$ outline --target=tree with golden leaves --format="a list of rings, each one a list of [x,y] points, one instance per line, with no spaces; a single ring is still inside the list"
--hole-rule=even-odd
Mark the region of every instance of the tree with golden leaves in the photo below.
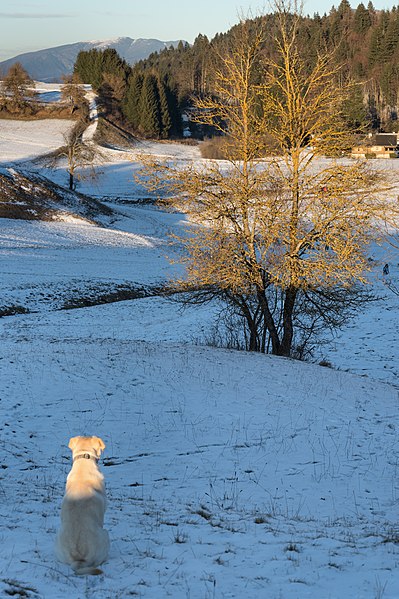
[[[16,112],[20,112],[32,105],[32,104],[36,98],[35,83],[24,68],[21,63],[17,62],[12,64],[2,81],[2,94],[12,110]]]
[[[186,268],[186,278],[175,282],[178,290],[196,291],[198,299],[223,298],[247,324],[248,349],[273,353],[280,356],[304,355],[300,348],[321,327],[337,327],[357,309],[369,264],[367,260],[369,242],[380,238],[380,225],[392,217],[392,207],[379,175],[364,162],[338,159],[348,141],[348,132],[344,130],[342,107],[352,88],[350,83],[339,82],[339,69],[332,54],[318,55],[312,65],[300,54],[297,37],[298,15],[283,4],[277,4],[277,33],[270,36],[265,29],[265,19],[243,20],[236,28],[234,42],[226,53],[217,57],[216,85],[212,95],[196,100],[196,121],[216,128],[223,136],[226,161],[211,160],[185,166],[157,161],[143,156],[143,177],[153,189],[162,189],[169,205],[185,213],[191,223],[187,234],[179,239],[184,248],[182,260]]]

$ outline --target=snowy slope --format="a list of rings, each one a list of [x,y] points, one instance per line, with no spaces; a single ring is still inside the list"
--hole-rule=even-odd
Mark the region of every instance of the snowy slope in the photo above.
[[[146,324],[121,331],[119,307],[109,307],[3,320],[1,340],[1,403],[4,420],[2,447],[3,543],[0,552],[1,578],[34,587],[41,597],[127,597],[134,593],[142,597],[241,597],[356,598],[374,597],[379,580],[389,599],[397,597],[398,567],[398,396],[394,388],[340,372],[282,359],[188,346],[146,341]],[[113,543],[109,560],[104,566],[104,577],[84,581],[71,575],[68,567],[55,563],[52,550],[65,477],[71,464],[66,441],[75,433],[102,435],[107,445],[102,468],[106,477],[109,502],[106,523]],[[103,331],[103,312],[113,312],[114,328]],[[13,585],[3,582],[4,591]]]
[[[74,121],[64,120],[45,119],[47,120],[27,121],[1,120],[0,137],[0,165],[12,162],[36,157],[41,154],[45,154],[50,152],[61,146],[64,142],[63,135],[73,126]]]
[[[137,596],[145,598],[352,599],[397,599],[399,586],[398,371],[398,298],[384,289],[380,266],[389,261],[391,277],[398,277],[396,250],[373,248],[376,285],[386,299],[374,305],[320,353],[341,369],[336,370],[274,357],[219,350],[194,344],[207,336],[216,308],[203,307],[184,311],[174,302],[154,297],[75,310],[57,310],[65,300],[101,286],[114,287],[120,284],[154,285],[167,279],[175,267],[168,263],[167,232],[182,228],[182,215],[164,213],[150,204],[125,203],[144,196],[133,180],[135,147],[129,156],[111,150],[97,182],[82,181],[82,189],[98,197],[107,196],[117,214],[103,227],[75,222],[0,221],[0,305],[21,304],[33,313],[0,318],[0,409],[2,417],[0,487],[3,542],[0,548],[0,595],[17,597],[119,599]],[[55,560],[52,549],[67,472],[70,467],[69,437],[78,434],[98,434],[107,445],[101,467],[106,479],[108,499],[106,522],[112,548],[102,577],[78,578]],[[152,143],[145,147],[155,153],[198,160],[198,148]],[[45,174],[60,182],[65,175],[62,168]],[[27,144],[25,157],[20,145],[19,161],[31,155]],[[41,167],[24,162],[24,169]]]

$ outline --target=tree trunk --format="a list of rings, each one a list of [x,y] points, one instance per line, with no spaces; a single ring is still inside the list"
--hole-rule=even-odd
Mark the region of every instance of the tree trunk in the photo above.
[[[69,172],[69,188],[72,192],[74,189],[74,176],[72,172]]]
[[[270,311],[268,303],[263,290],[258,290],[257,295],[260,306],[261,306],[264,317],[264,321],[269,332],[272,346],[272,354],[276,355],[280,355],[280,347],[281,345],[278,333],[273,317],[272,313]]]
[[[246,341],[247,345],[247,349],[250,351],[260,351],[259,342],[259,337],[257,325],[256,321],[256,317],[252,314],[250,308],[243,297],[238,300],[234,301],[239,307],[241,313],[245,319],[246,323],[246,328],[249,333],[249,340]]]
[[[283,335],[279,350],[279,355],[288,357],[291,355],[293,338],[293,313],[298,290],[295,287],[291,286],[285,291],[285,296],[283,310]]]
[[[256,324],[252,319],[250,323],[248,320],[248,325],[250,333],[249,344],[249,348],[248,346],[249,351],[259,351],[260,349],[258,339],[258,333],[257,329]]]

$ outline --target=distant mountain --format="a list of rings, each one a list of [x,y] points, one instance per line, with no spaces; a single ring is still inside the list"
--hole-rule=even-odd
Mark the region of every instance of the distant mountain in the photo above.
[[[63,75],[71,74],[78,53],[82,50],[86,51],[95,48],[99,49],[114,48],[129,64],[133,64],[142,59],[146,58],[152,53],[171,46],[177,46],[180,41],[162,41],[155,39],[134,39],[127,37],[121,37],[116,39],[101,41],[79,42],[22,54],[10,59],[0,62],[0,75],[4,75],[14,62],[20,62],[25,69],[34,80],[46,82],[60,81]]]

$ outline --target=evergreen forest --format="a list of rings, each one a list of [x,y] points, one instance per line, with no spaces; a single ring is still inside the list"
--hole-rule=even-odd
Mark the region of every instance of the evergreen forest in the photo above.
[[[75,63],[75,73],[82,82],[91,84],[99,93],[106,115],[113,120],[123,124],[136,134],[144,137],[160,139],[181,137],[182,133],[182,113],[190,107],[193,98],[213,94],[215,63],[228,46],[237,24],[226,33],[217,34],[211,41],[205,35],[199,34],[192,45],[182,42],[178,45],[153,54],[133,66],[129,65],[113,50],[80,52]],[[320,52],[334,52],[337,63],[342,65],[336,84],[350,80],[360,84],[353,87],[352,96],[346,101],[344,112],[348,127],[352,129],[390,132],[398,130],[399,97],[399,6],[388,10],[376,10],[371,2],[352,8],[347,0],[342,0],[338,7],[332,7],[328,14],[308,16],[303,15],[298,22],[298,38],[303,55],[311,68]],[[276,15],[269,14],[255,18],[264,20],[271,41],[276,33]],[[266,58],[271,50],[266,40],[264,51]],[[200,133],[193,128],[193,135]]]

